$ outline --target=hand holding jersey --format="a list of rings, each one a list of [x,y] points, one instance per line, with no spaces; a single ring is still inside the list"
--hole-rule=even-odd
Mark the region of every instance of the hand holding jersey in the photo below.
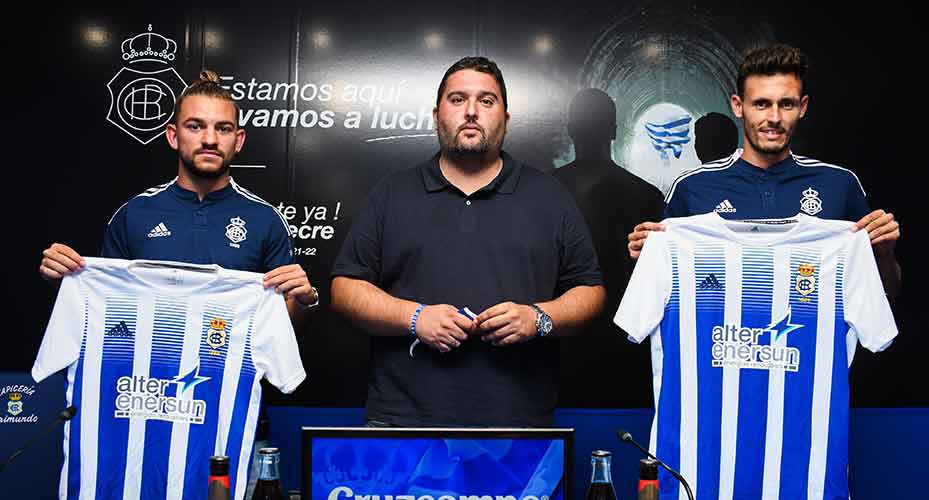
[[[885,256],[892,255],[897,241],[900,236],[900,227],[893,214],[882,210],[875,210],[857,221],[854,226],[854,232],[863,229],[867,230],[871,244],[877,256]]]
[[[85,266],[85,261],[78,253],[69,246],[59,243],[53,243],[50,247],[44,250],[42,254],[43,256],[40,262],[39,273],[42,278],[49,281],[62,279],[65,276],[77,271]]]

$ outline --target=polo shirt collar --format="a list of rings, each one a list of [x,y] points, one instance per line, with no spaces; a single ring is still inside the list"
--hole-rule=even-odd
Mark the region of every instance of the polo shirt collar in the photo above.
[[[181,187],[178,183],[176,178],[172,183],[169,189],[175,196],[182,200],[195,203],[199,203],[199,199],[197,193]],[[218,190],[209,193],[205,196],[204,201],[217,201],[231,196],[235,191],[233,185],[232,179],[230,176],[230,181],[228,185]]]
[[[515,190],[519,180],[522,168],[521,163],[504,151],[500,151],[503,162],[502,169],[494,179],[486,186],[476,192],[491,191],[501,194],[512,194]],[[440,153],[436,153],[430,160],[421,165],[420,171],[423,178],[424,186],[427,192],[436,192],[453,186],[442,174],[439,164]]]
[[[789,155],[788,157],[781,161],[770,166],[766,169],[761,168],[751,163],[740,157],[736,164],[741,168],[741,170],[755,176],[763,176],[778,175],[786,172],[795,167],[795,163],[792,155]]]

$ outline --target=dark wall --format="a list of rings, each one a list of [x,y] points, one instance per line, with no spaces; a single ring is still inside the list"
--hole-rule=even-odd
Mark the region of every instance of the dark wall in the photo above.
[[[127,198],[176,175],[176,159],[161,135],[144,144],[107,120],[111,97],[106,85],[124,68],[142,68],[122,59],[121,42],[151,29],[178,44],[174,61],[150,64],[150,71],[173,69],[188,82],[204,64],[223,74],[239,99],[249,139],[236,165],[261,165],[265,168],[234,168],[235,179],[273,204],[293,207],[300,261],[323,296],[323,305],[299,339],[310,378],[286,403],[345,406],[362,405],[367,371],[367,338],[328,310],[328,270],[351,223],[363,206],[367,191],[382,176],[427,157],[438,148],[429,117],[438,82],[447,66],[462,55],[484,54],[498,61],[508,81],[511,117],[505,147],[510,153],[548,171],[574,162],[574,140],[567,129],[569,103],[581,88],[599,87],[617,107],[613,159],[633,175],[661,188],[680,170],[696,164],[692,143],[663,157],[643,155],[641,121],[668,119],[683,112],[695,118],[712,111],[729,114],[727,101],[740,52],[756,44],[781,41],[802,47],[812,59],[811,107],[792,145],[795,152],[854,169],[867,189],[873,205],[893,212],[903,224],[898,256],[904,270],[904,293],[894,306],[901,335],[889,350],[876,356],[860,351],[852,371],[853,404],[860,406],[929,406],[919,367],[929,345],[922,329],[927,315],[920,303],[927,265],[918,256],[925,238],[918,205],[925,180],[919,125],[923,107],[916,70],[921,64],[918,16],[905,7],[840,12],[801,4],[772,4],[579,1],[525,6],[500,3],[368,2],[259,5],[221,9],[196,3],[180,8],[83,9],[18,12],[6,36],[9,114],[3,125],[7,153],[4,304],[8,305],[7,344],[0,371],[29,370],[54,301],[54,290],[36,275],[41,250],[53,241],[66,242],[85,255],[97,255],[106,221]],[[624,237],[648,201],[616,205],[597,205],[619,214],[597,243],[610,280],[612,308],[588,335],[563,342],[561,395],[563,406],[643,407],[652,405],[648,345],[631,345],[609,322],[631,264],[625,260]],[[296,100],[261,93],[260,83],[298,83],[305,94]],[[261,121],[276,110],[294,110],[302,122],[292,127]],[[648,200],[645,182],[628,187]],[[315,210],[304,225],[305,209]]]

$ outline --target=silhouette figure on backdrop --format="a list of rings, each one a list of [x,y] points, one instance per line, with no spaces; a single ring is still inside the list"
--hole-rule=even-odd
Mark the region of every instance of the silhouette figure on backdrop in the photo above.
[[[715,112],[710,112],[697,120],[694,125],[694,132],[695,140],[694,145],[695,151],[701,163],[705,164],[731,155],[738,146],[739,132],[735,123],[729,116]]]
[[[599,89],[583,89],[575,96],[569,106],[567,127],[575,148],[575,160],[555,171],[554,176],[561,180],[574,197],[589,227],[598,256],[607,290],[606,304],[600,316],[591,323],[588,333],[562,343],[562,388],[591,387],[585,380],[622,380],[647,388],[650,383],[649,352],[628,342],[622,332],[611,322],[635,264],[629,257],[626,247],[626,237],[633,229],[643,216],[660,217],[663,207],[663,195],[657,188],[614,163],[611,156],[612,142],[616,136],[616,107],[611,97]],[[628,406],[646,407],[651,404],[650,391],[633,391],[621,396],[619,391],[599,391],[595,393],[580,395],[561,391],[560,406]],[[641,397],[641,401],[620,400],[621,397]]]

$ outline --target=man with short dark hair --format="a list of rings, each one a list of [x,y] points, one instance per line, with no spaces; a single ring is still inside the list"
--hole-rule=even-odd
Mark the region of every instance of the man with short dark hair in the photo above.
[[[441,151],[426,163],[389,175],[370,193],[368,205],[354,223],[332,270],[332,306],[371,335],[371,371],[366,409],[368,425],[407,426],[541,426],[550,425],[556,400],[559,344],[551,338],[573,334],[600,311],[604,298],[601,274],[586,225],[568,193],[551,177],[522,164],[501,150],[508,120],[505,84],[498,66],[484,57],[467,57],[450,66],[441,82],[433,115]]]
[[[789,217],[801,212],[821,218],[856,221],[855,230],[868,230],[886,293],[892,298],[899,294],[902,273],[894,255],[894,248],[900,235],[899,225],[892,214],[881,210],[871,210],[862,186],[854,173],[844,168],[794,154],[790,150],[790,140],[798,123],[806,113],[810,97],[805,92],[805,81],[808,65],[806,56],[795,48],[780,43],[748,52],[739,68],[736,93],[731,96],[731,107],[734,115],[743,121],[743,147],[730,156],[684,173],[673,183],[666,197],[665,217],[682,217],[714,211],[727,219],[768,219]],[[660,223],[642,222],[628,236],[629,255],[637,259],[649,231],[664,229]]]

